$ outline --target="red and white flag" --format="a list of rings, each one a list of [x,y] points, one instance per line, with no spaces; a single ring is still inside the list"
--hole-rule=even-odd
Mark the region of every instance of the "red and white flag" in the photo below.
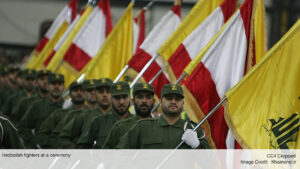
[[[208,45],[197,55],[185,69],[184,71],[190,76],[183,82],[185,90],[187,97],[192,96],[195,98],[191,99],[197,101],[194,105],[194,112],[199,119],[208,114],[224,96],[226,92],[230,89],[244,76],[245,70],[245,63],[247,62],[249,42],[250,29],[252,12],[253,0],[246,0],[237,12],[232,17]],[[208,120],[210,130],[209,132],[217,148],[221,148],[223,149],[227,148],[226,143],[228,128],[224,118],[224,110],[221,106]]]
[[[128,64],[130,68],[137,72],[140,72],[150,59],[156,55],[157,51],[164,42],[172,33],[179,25],[181,22],[181,14],[180,5],[174,5],[172,9],[165,15],[162,18],[155,26],[152,30],[138,49],[135,54],[131,59]],[[163,67],[163,64],[158,58],[149,68],[144,74],[143,77],[148,83],[156,73]],[[162,85],[169,82],[168,78],[164,75],[159,79],[158,79],[152,84],[155,89],[155,93],[160,97],[160,92]]]
[[[133,53],[137,52],[136,51],[140,46],[143,42],[145,38],[145,9],[141,9],[137,15],[134,19],[133,26]]]
[[[53,38],[59,39],[59,37],[55,37],[55,36],[59,36],[63,33],[61,32],[65,30],[68,28],[64,28],[70,25],[75,19],[77,14],[78,6],[78,0],[70,0],[70,1],[63,9],[56,18],[48,30],[45,35],[39,42],[33,51],[31,55],[31,57],[27,65],[25,66],[28,68],[35,68],[37,59],[39,55],[39,54],[44,48],[49,41]]]
[[[193,32],[189,34],[185,40],[179,46],[172,56],[168,59],[168,63],[172,69],[170,70],[173,72],[167,72],[174,74],[176,78],[179,78],[182,73],[184,69],[197,55],[203,48],[216,34],[233,13],[235,12],[236,8],[236,0],[226,0],[218,7],[199,25],[195,28]]]
[[[56,71],[62,73],[67,77],[65,80],[67,85],[74,81],[78,74],[83,68],[97,53],[100,49],[106,38],[112,29],[112,24],[111,17],[109,0],[101,0],[94,8],[92,12],[89,16],[76,35],[73,40],[63,57],[63,62]]]
[[[75,18],[77,14],[78,4],[78,0],[70,0],[70,1],[63,9],[54,21],[53,23],[45,35],[38,44],[35,49],[36,51],[41,52],[43,48],[46,44],[52,37],[61,25],[65,22],[67,22],[69,26],[72,23]]]

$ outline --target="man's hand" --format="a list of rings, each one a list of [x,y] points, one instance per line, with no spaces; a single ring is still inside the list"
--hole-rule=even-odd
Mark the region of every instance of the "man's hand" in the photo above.
[[[200,144],[200,142],[197,136],[197,133],[191,129],[187,129],[184,133],[181,138],[186,144],[190,146],[194,149],[198,147]]]

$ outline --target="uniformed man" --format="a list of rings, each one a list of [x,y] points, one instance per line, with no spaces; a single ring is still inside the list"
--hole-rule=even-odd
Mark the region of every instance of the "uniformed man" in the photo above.
[[[96,80],[94,79],[88,79],[90,80],[85,80],[83,83],[83,88],[85,96],[86,104],[88,108],[88,109],[92,110],[92,109],[96,108],[97,104],[96,95],[96,89],[95,84],[96,86]]]
[[[22,74],[23,78],[23,91],[21,92],[13,98],[11,100],[8,104],[8,106],[12,108],[6,110],[9,111],[10,115],[10,119],[14,122],[16,121],[15,114],[16,116],[16,111],[17,111],[19,107],[18,107],[24,98],[29,97],[30,97],[34,94],[35,90],[36,80],[36,71],[32,69],[25,69]]]
[[[64,76],[61,74],[51,74],[48,78],[49,85],[48,88],[50,93],[50,97],[47,99],[40,99],[34,102],[24,115],[21,120],[20,125],[20,133],[23,138],[25,142],[25,144],[31,144],[25,147],[36,148],[37,145],[36,145],[34,140],[30,140],[35,138],[35,134],[40,128],[43,122],[47,119],[49,115],[57,109],[62,108],[63,103],[64,101],[62,97],[62,95],[64,88]]]
[[[174,149],[183,139],[184,143],[180,148],[210,148],[210,147],[205,137],[205,134],[201,128],[197,129],[195,133],[192,129],[195,125],[194,123],[180,119],[180,115],[183,110],[183,106],[184,102],[183,100],[184,96],[182,88],[178,85],[168,84],[162,87],[161,97],[162,115],[157,119],[147,119],[138,121],[121,139],[116,148],[129,149]]]
[[[12,119],[16,126],[18,127],[18,124],[25,113],[28,109],[31,104],[37,100],[41,99],[45,99],[48,98],[48,75],[52,73],[48,70],[41,70],[37,72],[37,92],[32,95],[33,96],[24,97],[21,99],[20,99],[19,103],[15,105],[11,113]]]
[[[91,123],[94,119],[100,115],[108,114],[106,113],[111,110],[111,98],[110,89],[112,84],[112,80],[107,78],[101,78],[103,79],[96,80],[95,83],[96,94],[97,106],[92,110],[87,111],[83,111],[81,114],[74,118],[69,122],[67,124],[63,129],[59,137],[60,139],[60,143],[59,148],[88,148],[86,143],[88,142],[88,133]]]
[[[88,135],[88,143],[89,147],[101,148],[109,132],[114,124],[115,123],[120,120],[132,117],[133,116],[129,113],[130,99],[130,89],[128,83],[124,82],[117,82],[112,85],[111,89],[112,101],[112,111],[107,114],[102,116],[98,116],[91,124],[90,129]]]
[[[5,117],[1,115],[0,116],[0,149],[20,149],[25,148],[23,142],[19,136],[17,132],[18,131],[10,121]]]
[[[9,74],[11,86],[15,86],[15,89],[8,95],[10,96],[6,98],[5,102],[4,102],[2,107],[2,111],[6,116],[10,117],[13,106],[13,105],[17,104],[17,102],[18,100],[26,95],[24,90],[23,89],[24,86],[26,82],[25,82],[26,80],[24,78],[24,71],[18,69],[18,71],[15,77],[15,72],[13,72]],[[12,80],[10,79],[14,77],[16,79]]]
[[[154,96],[154,90],[152,85],[143,83],[138,83],[134,86],[133,91],[133,103],[135,110],[136,114],[137,115],[128,119],[122,120],[115,123],[106,139],[102,148],[109,149],[115,148],[119,142],[120,139],[129,129],[131,127],[135,124],[137,120],[141,120],[147,118],[151,118],[151,111],[153,107],[155,101]]]
[[[72,83],[71,84],[69,88],[70,93],[69,94],[71,98],[72,105],[69,108],[65,109],[61,108],[56,110],[52,113],[50,115],[43,123],[37,133],[37,143],[43,148],[55,148],[55,144],[57,137],[56,133],[52,133],[60,122],[62,120],[72,111],[75,110],[82,110],[86,108],[85,104],[84,106],[84,101],[85,101],[83,92],[82,88],[82,84],[76,81]]]
[[[9,69],[8,67],[2,67],[1,70],[1,82],[0,97],[0,111],[2,108],[2,106],[7,96],[6,95],[10,89],[9,86],[9,82],[7,81],[9,81],[8,77]]]

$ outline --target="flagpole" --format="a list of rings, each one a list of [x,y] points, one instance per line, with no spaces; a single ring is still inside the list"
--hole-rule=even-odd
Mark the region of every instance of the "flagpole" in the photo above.
[[[155,0],[153,0],[149,2],[144,8],[144,10],[148,10],[154,3]]]
[[[129,67],[128,63],[127,65],[124,66],[126,67],[124,67],[116,78],[113,83],[115,83],[119,81],[120,79],[125,73]]]
[[[225,96],[209,113],[198,123],[196,127],[193,128],[193,131],[196,131],[212,114],[213,116],[214,111],[215,113],[216,111],[227,99]],[[171,153],[169,154],[168,155],[156,168],[156,169],[160,169],[171,156],[177,151],[184,142],[185,141],[181,141]]]
[[[159,72],[149,81],[149,84],[152,84],[154,81],[164,70],[162,67]]]
[[[133,87],[142,76],[150,66],[155,60],[159,55],[157,53],[154,57],[153,56],[149,62],[148,60],[148,62],[143,68],[141,71],[134,80],[130,86],[130,88],[134,88]]]

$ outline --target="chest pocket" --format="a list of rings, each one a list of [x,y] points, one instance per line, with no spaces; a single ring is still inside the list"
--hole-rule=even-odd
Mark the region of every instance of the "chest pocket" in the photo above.
[[[141,148],[147,148],[145,149],[150,148],[160,148],[161,144],[162,146],[163,141],[161,137],[146,137],[148,138],[143,138],[141,143],[141,145],[142,143]]]

